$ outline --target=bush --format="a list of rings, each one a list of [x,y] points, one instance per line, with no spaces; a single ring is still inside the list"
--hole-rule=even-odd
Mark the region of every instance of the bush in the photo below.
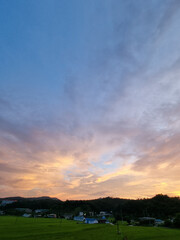
[[[179,228],[180,228],[180,213],[176,214],[176,216],[173,222],[174,227]]]
[[[166,219],[164,223],[164,226],[167,227],[173,227],[173,223],[170,221],[172,220]]]

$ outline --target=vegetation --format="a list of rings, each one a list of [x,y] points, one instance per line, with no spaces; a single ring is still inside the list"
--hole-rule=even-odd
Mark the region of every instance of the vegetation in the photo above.
[[[75,240],[73,239],[79,240],[102,239],[106,240],[115,238],[116,234],[114,226],[105,224],[97,224],[93,225],[83,224],[78,224],[74,221],[62,219],[55,219],[37,218],[33,218],[11,217],[4,216],[0,218],[0,239],[3,240],[20,240],[18,239],[25,240],[53,240],[57,239],[66,240]]]
[[[125,239],[132,240],[165,240],[180,240],[180,230],[157,227],[132,227],[125,225],[120,225],[119,230],[121,234],[117,234],[117,229],[116,225],[102,224],[94,224],[90,225],[86,224],[78,224],[74,221],[58,219],[32,218],[12,217],[4,216],[0,216],[0,239],[3,240],[55,240],[59,239],[64,240],[110,240],[108,239],[121,240]]]
[[[173,226],[177,228],[180,228],[180,213],[176,214],[176,216],[173,222]]]
[[[121,220],[123,216],[124,220],[130,221],[130,219],[137,219],[142,216],[147,217],[151,217],[158,218],[166,220],[164,219],[174,218],[177,213],[180,213],[180,198],[178,197],[169,197],[166,195],[162,195],[160,194],[150,199],[149,199],[127,200],[127,201],[121,204],[121,203],[115,208],[114,213],[115,216],[117,220]]]
[[[139,199],[135,200],[115,198],[109,198],[111,197],[97,199],[93,200],[86,200],[72,201],[68,200],[63,202],[58,199],[54,198],[45,197],[37,198],[23,198],[19,197],[6,199],[14,199],[18,201],[13,203],[5,206],[1,206],[0,209],[2,211],[7,215],[22,215],[22,212],[17,211],[17,208],[28,208],[34,211],[36,209],[48,209],[50,213],[55,213],[58,217],[62,217],[68,214],[76,216],[80,212],[84,212],[88,216],[92,216],[96,215],[101,211],[105,211],[109,213],[112,213],[116,221],[120,220],[124,220],[131,224],[133,219],[134,223],[138,222],[140,217],[148,217],[165,220],[165,225],[163,226],[169,227],[180,228],[180,197],[170,197],[166,195],[159,194],[154,197],[150,199]]]
[[[109,198],[111,197],[97,199],[93,200],[86,200],[72,201],[68,200],[63,202],[58,199],[51,198],[47,197],[35,198],[22,198],[18,197],[14,198],[6,198],[9,199],[15,199],[18,201],[0,208],[7,212],[11,209],[16,208],[29,208],[33,210],[38,209],[49,209],[59,215],[66,213],[73,213],[75,216],[79,211],[88,212],[94,212],[98,213],[101,211],[113,212],[117,219],[121,219],[122,217],[131,218],[129,219],[145,216],[167,219],[173,217],[178,213],[180,213],[180,197],[169,197],[166,195],[162,195],[160,194],[150,199],[142,199],[134,200],[115,198]]]

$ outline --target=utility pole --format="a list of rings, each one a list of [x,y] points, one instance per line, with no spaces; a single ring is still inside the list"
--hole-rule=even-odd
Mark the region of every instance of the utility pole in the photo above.
[[[120,234],[119,223],[117,219],[117,234]]]
[[[122,226],[123,224],[123,218],[122,207],[121,209],[121,214]]]

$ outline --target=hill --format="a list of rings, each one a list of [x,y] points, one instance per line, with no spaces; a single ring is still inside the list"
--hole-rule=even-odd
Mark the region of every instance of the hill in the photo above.
[[[159,194],[153,197],[153,198],[132,200],[132,199],[111,198],[111,197],[102,198],[91,200],[70,200],[62,201],[56,198],[52,198],[44,196],[43,197],[31,198],[13,197],[5,198],[1,198],[0,201],[7,200],[15,200],[17,201],[12,203],[4,206],[1,206],[1,210],[6,210],[12,208],[29,208],[33,210],[38,209],[49,209],[58,214],[61,215],[65,213],[71,213],[75,215],[82,211],[88,213],[90,212],[99,213],[100,211],[113,212],[114,216],[118,219],[122,218],[122,216],[126,218],[136,218],[144,216],[163,218],[173,217],[178,213],[180,213],[180,197],[170,197],[166,195]]]

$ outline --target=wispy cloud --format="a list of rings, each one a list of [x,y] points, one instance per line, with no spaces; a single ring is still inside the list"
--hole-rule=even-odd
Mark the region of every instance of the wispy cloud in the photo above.
[[[65,199],[93,198],[107,195],[131,198],[152,196],[157,193],[167,193],[171,195],[179,195],[179,174],[180,166],[179,161],[180,153],[178,144],[180,139],[180,85],[179,81],[180,73],[180,37],[179,26],[180,20],[179,1],[118,1],[114,0],[82,5],[77,2],[78,7],[77,22],[72,23],[67,14],[67,24],[60,20],[57,11],[53,20],[67,25],[54,26],[54,38],[59,39],[54,48],[50,43],[53,39],[44,42],[44,49],[47,44],[54,54],[51,58],[55,58],[54,65],[46,61],[51,54],[42,55],[44,63],[52,74],[45,76],[42,62],[32,66],[36,71],[35,80],[28,78],[27,73],[32,77],[31,67],[26,62],[27,74],[23,75],[9,67],[14,75],[13,81],[7,73],[2,74],[3,81],[0,102],[0,163],[1,181],[0,188],[1,196],[20,195],[27,196],[50,195]],[[38,33],[34,30],[34,34],[47,34],[48,29],[43,29]],[[59,32],[63,32],[67,42],[66,46]],[[63,5],[64,9],[69,14],[70,6]],[[56,50],[61,54],[62,60],[55,54]],[[73,20],[75,13],[71,8]],[[42,60],[40,52],[37,58]],[[17,90],[16,82],[20,88]],[[69,33],[64,30],[69,28]],[[76,36],[76,32],[81,35]]]

